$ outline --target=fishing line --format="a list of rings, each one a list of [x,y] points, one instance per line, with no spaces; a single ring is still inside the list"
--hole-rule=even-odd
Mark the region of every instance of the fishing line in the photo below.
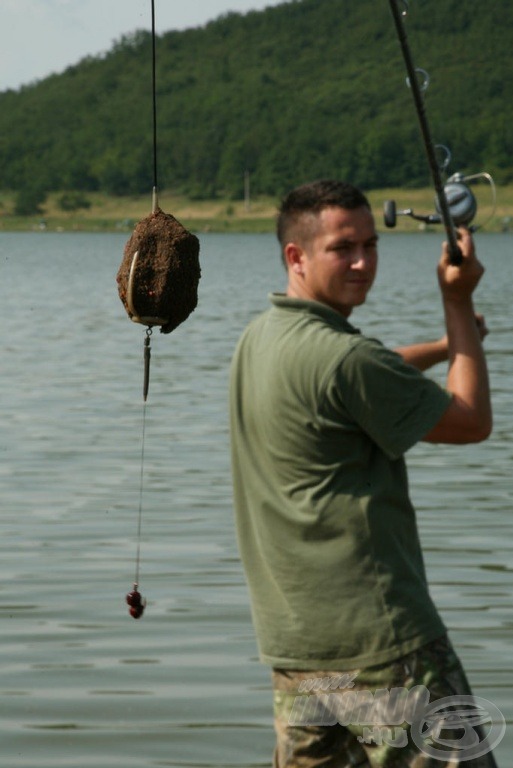
[[[157,110],[156,87],[156,38],[155,15],[155,0],[151,0],[151,13],[152,35],[152,103],[153,125],[153,192],[152,211],[155,213],[158,207],[157,195],[158,185],[157,156]]]
[[[137,587],[139,583],[140,565],[141,536],[142,524],[143,497],[144,485],[144,472],[145,450],[146,412],[146,402],[145,400],[143,407],[142,434],[141,445],[140,470],[139,501],[137,524],[137,536],[136,540],[137,544],[136,557],[136,561],[134,587]]]
[[[201,272],[199,262],[199,242],[197,237],[189,232],[177,219],[161,210],[158,201],[157,89],[156,78],[156,45],[155,0],[151,0],[151,30],[152,43],[151,66],[152,73],[153,169],[152,213],[138,223],[125,247],[123,259],[117,274],[118,293],[131,320],[146,326],[144,349],[143,405],[139,487],[139,502],[137,518],[137,541],[134,588],[126,596],[130,615],[137,619],[142,616],[146,603],[139,592],[142,522],[144,502],[144,484],[147,401],[150,380],[151,340],[153,326],[160,326],[161,333],[168,334],[184,321],[195,308],[198,300],[197,291]]]
[[[129,606],[130,615],[137,619],[141,617],[146,606],[146,602],[141,596],[138,590],[140,577],[141,546],[144,487],[145,447],[147,399],[149,388],[150,372],[152,327],[148,324],[144,344],[143,405],[139,489],[139,502],[137,518],[136,551],[135,578],[134,576],[133,590],[126,595],[126,601]],[[152,101],[153,171],[152,212],[156,214],[158,207],[157,111],[156,84],[156,34],[155,11],[155,0],[151,0],[152,78]],[[132,279],[135,273],[136,254],[133,259],[131,273]]]
[[[139,486],[139,501],[137,519],[136,550],[136,555],[135,574],[133,588],[132,592],[127,595],[126,600],[130,608],[130,614],[135,618],[140,618],[145,609],[146,603],[142,598],[138,590],[140,575],[141,547],[142,521],[144,488],[145,460],[145,444],[147,400],[149,367],[151,327],[147,327],[144,345],[144,352],[145,368],[143,390],[142,436],[141,437],[140,467]]]
[[[390,5],[408,75],[407,81],[412,93],[417,114],[422,134],[427,157],[437,197],[440,212],[447,235],[450,260],[452,264],[460,264],[462,259],[461,252],[457,243],[457,235],[451,215],[436,155],[436,151],[432,139],[428,122],[422,93],[426,90],[429,84],[429,77],[426,71],[415,67],[412,58],[403,21],[408,12],[408,0],[402,0],[403,10],[399,11],[397,0],[389,0]],[[423,84],[419,86],[419,73],[424,79]]]

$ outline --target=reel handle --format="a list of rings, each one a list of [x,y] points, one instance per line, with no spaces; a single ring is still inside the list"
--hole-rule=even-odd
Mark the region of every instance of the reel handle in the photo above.
[[[384,203],[384,208],[383,213],[385,226],[388,228],[395,228],[397,221],[397,213],[396,204],[394,200],[386,200]]]

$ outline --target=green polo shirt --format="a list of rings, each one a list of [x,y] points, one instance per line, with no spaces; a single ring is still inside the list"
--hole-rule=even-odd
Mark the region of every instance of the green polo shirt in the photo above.
[[[238,345],[232,363],[230,391],[234,501],[239,547],[251,595],[252,613],[262,660],[275,667],[302,669],[352,669],[391,661],[446,632],[428,591],[414,510],[409,498],[404,453],[435,425],[451,401],[449,394],[376,340],[365,338],[338,313],[323,304],[273,295],[271,308],[248,326]]]

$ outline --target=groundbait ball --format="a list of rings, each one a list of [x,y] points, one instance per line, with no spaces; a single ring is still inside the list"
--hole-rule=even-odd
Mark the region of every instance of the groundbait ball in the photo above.
[[[199,261],[199,239],[184,228],[177,219],[159,208],[137,224],[124,249],[124,256],[117,274],[118,293],[131,320],[150,326],[159,325],[162,333],[169,333],[184,321],[196,307],[198,299],[197,291],[201,273]]]

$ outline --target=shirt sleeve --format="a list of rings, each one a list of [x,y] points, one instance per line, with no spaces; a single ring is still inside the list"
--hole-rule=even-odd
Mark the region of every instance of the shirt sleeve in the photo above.
[[[337,393],[346,415],[353,419],[368,436],[392,459],[397,459],[422,438],[434,427],[450,404],[451,394],[427,377],[416,368],[404,362],[400,355],[388,349],[376,340],[359,337],[349,353],[344,358],[335,372]]]

